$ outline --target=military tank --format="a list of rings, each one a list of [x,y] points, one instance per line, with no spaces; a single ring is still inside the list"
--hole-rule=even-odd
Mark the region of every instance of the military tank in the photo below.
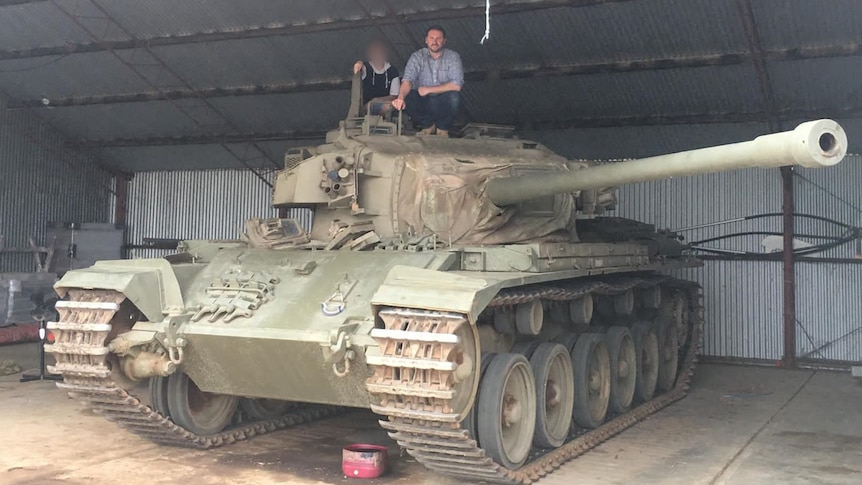
[[[321,146],[289,151],[274,186],[273,206],[313,210],[311,228],[287,218],[249,220],[241,241],[182,241],[176,253],[161,259],[106,261],[68,273],[57,284],[59,321],[48,324],[55,341],[45,347],[57,359],[51,370],[64,376],[58,386],[121,427],[158,443],[207,449],[356,408],[369,408],[403,449],[432,471],[473,480],[528,484],[686,394],[703,326],[701,292],[696,284],[667,276],[669,270],[700,265],[677,235],[643,223],[607,216],[617,201],[612,187],[633,182],[752,167],[775,167],[791,164],[814,168],[834,165],[844,157],[847,144],[843,129],[830,119],[804,123],[793,131],[762,136],[752,141],[612,164],[565,160],[538,143],[513,138],[497,126],[473,126],[459,139],[402,135],[399,124],[377,116],[361,116],[355,98],[348,116]]]

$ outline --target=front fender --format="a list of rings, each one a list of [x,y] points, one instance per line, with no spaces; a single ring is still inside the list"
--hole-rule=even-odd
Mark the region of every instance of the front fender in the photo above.
[[[500,290],[501,284],[497,281],[443,271],[399,265],[391,269],[384,282],[372,297],[372,304],[375,309],[384,306],[419,308],[428,310],[451,311],[466,314],[469,321],[475,323],[478,316]]]
[[[122,293],[152,322],[163,321],[164,315],[173,310],[178,311],[185,307],[179,283],[170,263],[164,259],[153,259],[149,260],[134,260],[100,261],[88,268],[68,272],[53,286],[60,297],[64,297],[71,288],[114,290]]]

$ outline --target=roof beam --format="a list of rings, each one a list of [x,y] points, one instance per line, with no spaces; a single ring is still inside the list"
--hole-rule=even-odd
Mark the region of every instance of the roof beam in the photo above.
[[[705,113],[657,115],[640,115],[616,117],[587,117],[562,120],[548,120],[519,124],[517,130],[544,130],[575,129],[704,124],[768,123],[771,115],[765,111],[756,112],[722,113],[709,112]],[[101,139],[82,139],[67,145],[77,148],[128,148],[187,145],[255,143],[273,141],[306,141],[314,143],[321,142],[325,139],[326,133],[322,131],[284,131],[268,133],[240,133],[196,135],[192,136]],[[776,119],[789,122],[826,117],[839,119],[858,118],[862,115],[862,106],[849,106],[837,109],[782,110],[774,114]]]
[[[95,52],[114,51],[138,48],[227,41],[267,37],[290,36],[312,33],[385,26],[395,24],[429,21],[436,21],[484,15],[485,5],[412,12],[403,12],[392,15],[366,17],[346,20],[331,20],[284,25],[263,25],[218,31],[158,36],[138,39],[118,40],[104,42],[74,43],[17,50],[0,51],[0,60],[17,59]],[[630,2],[638,0],[517,0],[493,6],[494,15],[510,14],[564,7],[584,7],[612,3]]]
[[[119,138],[111,139],[82,139],[69,143],[69,146],[77,148],[120,148],[166,146],[216,144],[226,145],[255,142],[254,143],[273,141],[307,141],[322,142],[326,136],[326,131],[284,131],[282,132],[260,133],[244,133],[212,134],[172,137]]]
[[[10,101],[7,109],[15,109],[23,107],[40,108],[68,107],[75,106],[132,103],[156,101],[169,101],[187,99],[283,94],[345,90],[350,88],[350,80],[344,79],[296,83],[278,83],[259,85],[189,89],[182,89],[108,95],[102,95],[56,98],[33,99],[20,101]]]
[[[737,0],[736,3],[743,26],[752,61],[757,77],[763,101],[768,117],[769,128],[771,132],[780,132],[780,122],[774,114],[777,107],[773,86],[768,69],[766,56],[760,40],[759,30],[757,26],[752,5],[750,0]]]
[[[49,0],[0,0],[0,7],[20,5],[36,3],[43,3]]]
[[[24,107],[35,108],[69,107],[76,106],[206,98],[284,94],[346,90],[350,88],[350,79],[337,79],[294,83],[277,83],[258,85],[144,92],[110,95],[100,95],[58,98],[31,99],[16,102],[11,100],[6,108],[15,109]],[[752,53],[727,53],[701,56],[663,58],[647,60],[623,61],[546,66],[518,67],[468,71],[465,76],[467,80],[473,82],[489,80],[586,75],[605,73],[613,73],[739,65],[754,61]],[[838,44],[833,45],[764,51],[760,54],[764,60],[772,62],[794,60],[857,56],[862,55],[862,44]]]
[[[708,124],[768,123],[770,118],[785,122],[794,122],[827,117],[837,119],[859,118],[862,114],[862,106],[848,106],[843,108],[807,109],[802,110],[796,109],[781,110],[771,113],[766,111],[717,113],[713,112],[685,114],[651,115],[642,115],[615,117],[576,118],[567,120],[543,121],[522,124],[518,128],[522,130],[548,130],[571,129],[606,128]]]

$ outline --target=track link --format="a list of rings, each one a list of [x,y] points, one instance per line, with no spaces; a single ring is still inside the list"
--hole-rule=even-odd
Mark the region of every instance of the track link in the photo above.
[[[342,413],[344,408],[334,406],[306,405],[295,408],[289,413],[271,420],[241,423],[221,433],[205,436],[197,435],[175,424],[168,418],[144,404],[113,381],[108,360],[109,351],[106,345],[113,329],[111,322],[125,298],[120,292],[97,290],[70,290],[68,300],[58,302],[59,322],[49,322],[48,327],[54,336],[54,343],[45,346],[45,350],[55,356],[56,364],[48,367],[49,371],[60,374],[65,378],[57,386],[83,402],[88,407],[127,430],[156,443],[200,449],[207,449],[229,444],[281,429]]]
[[[685,396],[693,373],[703,323],[702,296],[697,284],[656,276],[652,278],[611,278],[590,282],[578,282],[570,285],[508,290],[496,296],[489,306],[505,306],[529,302],[537,299],[570,300],[592,293],[603,294],[616,294],[632,288],[663,284],[686,291],[691,309],[691,333],[687,346],[680,349],[682,356],[675,386],[670,390],[608,421],[596,429],[576,436],[560,447],[540,455],[517,470],[510,470],[495,463],[464,426],[464,420],[455,423],[443,397],[425,401],[425,407],[414,397],[416,393],[399,391],[405,385],[390,386],[382,395],[381,404],[372,409],[387,418],[379,423],[399,445],[430,470],[463,479],[527,485],[552,472],[564,464]],[[386,330],[375,335],[384,356],[399,352],[412,344],[413,355],[426,355],[428,360],[443,360],[446,354],[437,347],[447,339],[440,335],[461,325],[470,325],[463,315],[401,308],[380,311]],[[389,366],[375,366],[375,374],[367,381],[370,392],[380,393],[385,380],[400,372]],[[422,387],[429,381],[435,382],[439,391],[451,390],[449,375],[432,377],[426,373],[418,381]],[[399,331],[412,330],[422,327],[432,328],[435,336],[407,341]],[[442,319],[454,323],[446,327],[432,324]],[[448,409],[449,413],[441,413],[440,408]],[[407,406],[411,413],[403,411]]]

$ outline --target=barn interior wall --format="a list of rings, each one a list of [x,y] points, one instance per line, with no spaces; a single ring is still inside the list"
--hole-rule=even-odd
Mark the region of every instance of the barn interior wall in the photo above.
[[[23,109],[6,110],[6,101],[0,96],[0,234],[4,239],[7,248],[28,246],[30,237],[38,244],[51,244],[46,240],[48,222],[111,222],[112,195],[111,190],[112,176],[99,167],[92,156],[65,147],[63,137]],[[36,269],[32,254],[0,252],[0,272],[28,272]]]

